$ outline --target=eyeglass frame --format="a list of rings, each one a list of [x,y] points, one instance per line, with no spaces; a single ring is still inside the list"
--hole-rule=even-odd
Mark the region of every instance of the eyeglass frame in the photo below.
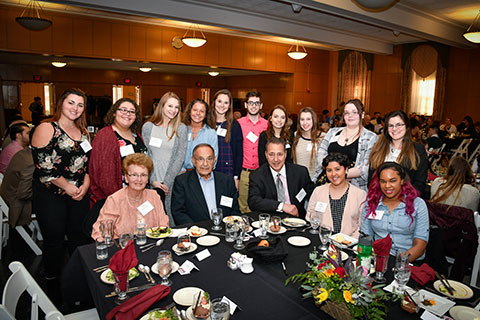
[[[116,110],[123,114],[128,114],[130,116],[136,116],[136,110],[131,110],[121,107],[123,108],[119,108]]]
[[[149,177],[149,175],[147,174],[143,174],[131,173],[133,174],[127,173],[127,176],[130,178],[135,179],[135,180],[139,178],[143,180],[144,179]]]
[[[394,129],[403,128],[401,127],[405,126],[407,125],[404,123],[396,123],[395,125],[391,124],[390,123],[387,127],[388,129],[392,129],[396,128]]]

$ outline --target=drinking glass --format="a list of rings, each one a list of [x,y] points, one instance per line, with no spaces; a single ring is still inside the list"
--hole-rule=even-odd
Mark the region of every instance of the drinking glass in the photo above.
[[[326,226],[322,226],[320,229],[319,233],[319,237],[322,244],[320,248],[320,250],[322,250],[324,251],[328,249],[328,244],[332,233],[332,229],[330,227]]]
[[[384,274],[386,270],[388,263],[389,256],[387,255],[379,255],[375,254],[375,269],[376,273],[375,276],[374,281],[378,283],[385,283],[386,281]]]
[[[191,241],[190,235],[187,233],[183,233],[179,235],[177,239],[177,249],[180,251],[189,251],[190,247]]]
[[[271,219],[271,223],[269,225],[271,231],[274,232],[280,232],[281,228],[281,218],[278,216],[273,216]],[[278,231],[276,231],[272,230],[272,226],[277,226],[279,228]]]
[[[222,209],[218,208],[216,208],[211,210],[211,216],[213,221],[214,227],[213,225],[212,230],[217,231],[222,230],[222,227],[220,226],[221,220],[222,222],[223,214]]]
[[[219,298],[216,298],[211,300],[210,307],[210,316],[211,320],[228,320],[230,317],[230,308],[228,303],[221,300],[223,299]]]
[[[163,250],[158,253],[157,261],[157,265],[158,273],[161,276],[162,280],[160,284],[167,286],[171,286],[172,282],[169,278],[170,275],[172,270],[172,256],[170,251],[166,250]]]
[[[244,222],[240,221],[237,221],[235,225],[237,230],[237,234],[236,236],[234,248],[238,250],[241,250],[245,248],[245,245],[243,244],[244,234],[245,236],[246,225]]]
[[[268,239],[269,237],[267,233],[267,231],[269,227],[270,219],[270,215],[265,213],[263,213],[259,215],[259,220],[261,231],[260,239]]]
[[[228,242],[234,242],[237,236],[238,230],[238,229],[235,223],[233,222],[229,222],[225,223],[226,232],[225,235],[225,241]]]
[[[105,244],[109,247],[113,245],[112,238],[113,240],[113,220],[107,220],[100,222],[99,230],[100,230],[102,237],[105,241]]]
[[[121,234],[119,240],[121,248],[124,249],[130,241],[134,239],[134,235],[130,233],[125,233],[127,234]]]
[[[146,235],[146,224],[142,223],[138,223],[137,225],[136,232],[136,244],[138,245],[142,245],[146,244],[147,240]]]
[[[108,258],[108,251],[107,246],[104,239],[102,238],[98,238],[95,240],[96,248],[96,258],[99,260],[104,260]]]
[[[405,289],[405,285],[406,285],[410,278],[411,272],[411,268],[408,264],[402,268],[395,268],[394,271],[394,277],[399,286],[398,287],[398,292],[403,293]]]
[[[117,294],[117,298],[113,301],[117,304],[120,304],[124,302],[128,297],[127,293],[129,284],[129,277],[128,279],[129,271],[122,273],[113,273],[114,281],[114,290]]]
[[[319,212],[314,210],[311,214],[310,216],[310,220],[311,228],[309,232],[312,234],[319,234],[319,231],[316,229],[319,227],[320,223],[320,214]]]

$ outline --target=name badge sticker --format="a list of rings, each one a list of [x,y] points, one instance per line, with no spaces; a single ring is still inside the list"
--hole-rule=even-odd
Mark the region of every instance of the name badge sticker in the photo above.
[[[307,194],[305,190],[302,188],[296,196],[296,199],[300,202],[302,202],[306,195]]]
[[[129,144],[131,145],[128,145],[120,147],[120,153],[122,157],[126,157],[127,155],[135,153],[133,147],[133,145]]]
[[[370,214],[369,219],[374,220],[381,220],[384,214],[384,211],[382,210],[375,210],[375,216],[371,215]]]
[[[233,202],[233,198],[222,195],[221,197],[220,204],[222,206],[223,206],[227,207],[232,208]]]
[[[285,147],[287,149],[291,148],[291,145],[287,143]]]
[[[319,201],[318,201],[315,206],[315,211],[321,212],[323,213],[325,212],[327,207],[327,203]]]
[[[149,145],[155,147],[160,148],[162,144],[162,139],[155,137],[151,137],[149,143]]]
[[[257,141],[258,137],[258,136],[254,134],[254,133],[250,131],[247,135],[246,138],[252,142],[253,143],[255,143]]]
[[[217,129],[217,131],[216,131],[218,136],[220,136],[225,137],[227,132],[227,129],[223,128],[219,126]]]
[[[137,207],[137,208],[142,215],[144,216],[154,209],[154,207],[148,200],[144,202],[144,203]]]
[[[80,145],[84,152],[87,153],[92,149],[92,147],[88,140],[84,140]]]
[[[190,141],[192,140],[192,133],[188,133],[188,137],[187,140]]]
[[[308,143],[306,149],[307,152],[311,152],[313,147],[313,143],[309,142]]]

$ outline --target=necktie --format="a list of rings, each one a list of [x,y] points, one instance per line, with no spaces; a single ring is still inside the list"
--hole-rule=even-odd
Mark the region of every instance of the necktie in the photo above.
[[[281,179],[281,174],[279,173],[278,172],[276,182],[277,200],[281,202],[284,202],[285,200],[285,194],[284,187],[283,183]]]

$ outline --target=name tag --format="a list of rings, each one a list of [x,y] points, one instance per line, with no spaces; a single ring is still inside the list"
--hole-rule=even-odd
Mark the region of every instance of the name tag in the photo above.
[[[188,137],[187,140],[190,141],[192,140],[192,133],[188,133]]]
[[[162,140],[162,139],[155,137],[151,137],[149,143],[149,145],[155,147],[160,148],[161,145],[163,141]]]
[[[307,152],[311,152],[313,147],[313,143],[309,142],[308,143],[306,149]]]
[[[327,207],[327,203],[318,201],[315,206],[315,211],[321,212],[325,212]]]
[[[369,219],[374,220],[381,220],[384,214],[384,211],[382,210],[375,210],[375,216],[374,218],[371,214],[369,217]]]
[[[291,148],[291,145],[287,143],[285,147],[287,149]]]
[[[300,202],[302,202],[306,195],[306,191],[302,188],[296,196],[296,199]]]
[[[257,136],[252,132],[251,131],[247,134],[246,138],[252,142],[252,143],[256,143],[256,142],[258,138],[258,136]]]
[[[93,126],[87,126],[87,131],[90,133],[94,133],[95,131],[95,127]]]
[[[210,256],[211,256],[211,254],[208,249],[206,249],[196,254],[197,259],[200,261],[201,261]]]
[[[223,128],[219,126],[217,129],[217,131],[216,131],[218,136],[220,136],[225,137],[227,133],[227,129]]]
[[[120,151],[121,157],[124,157],[130,154],[131,154],[135,153],[133,147],[133,145],[129,144],[131,145],[128,145],[120,147]]]
[[[84,140],[86,141],[83,141],[80,145],[83,150],[86,154],[88,152],[92,149],[91,145],[88,140]]]
[[[154,209],[153,205],[152,205],[148,200],[144,202],[144,203],[137,207],[138,211],[144,216]]]
[[[222,195],[221,198],[220,205],[223,206],[227,207],[232,208],[233,202],[233,198]]]

